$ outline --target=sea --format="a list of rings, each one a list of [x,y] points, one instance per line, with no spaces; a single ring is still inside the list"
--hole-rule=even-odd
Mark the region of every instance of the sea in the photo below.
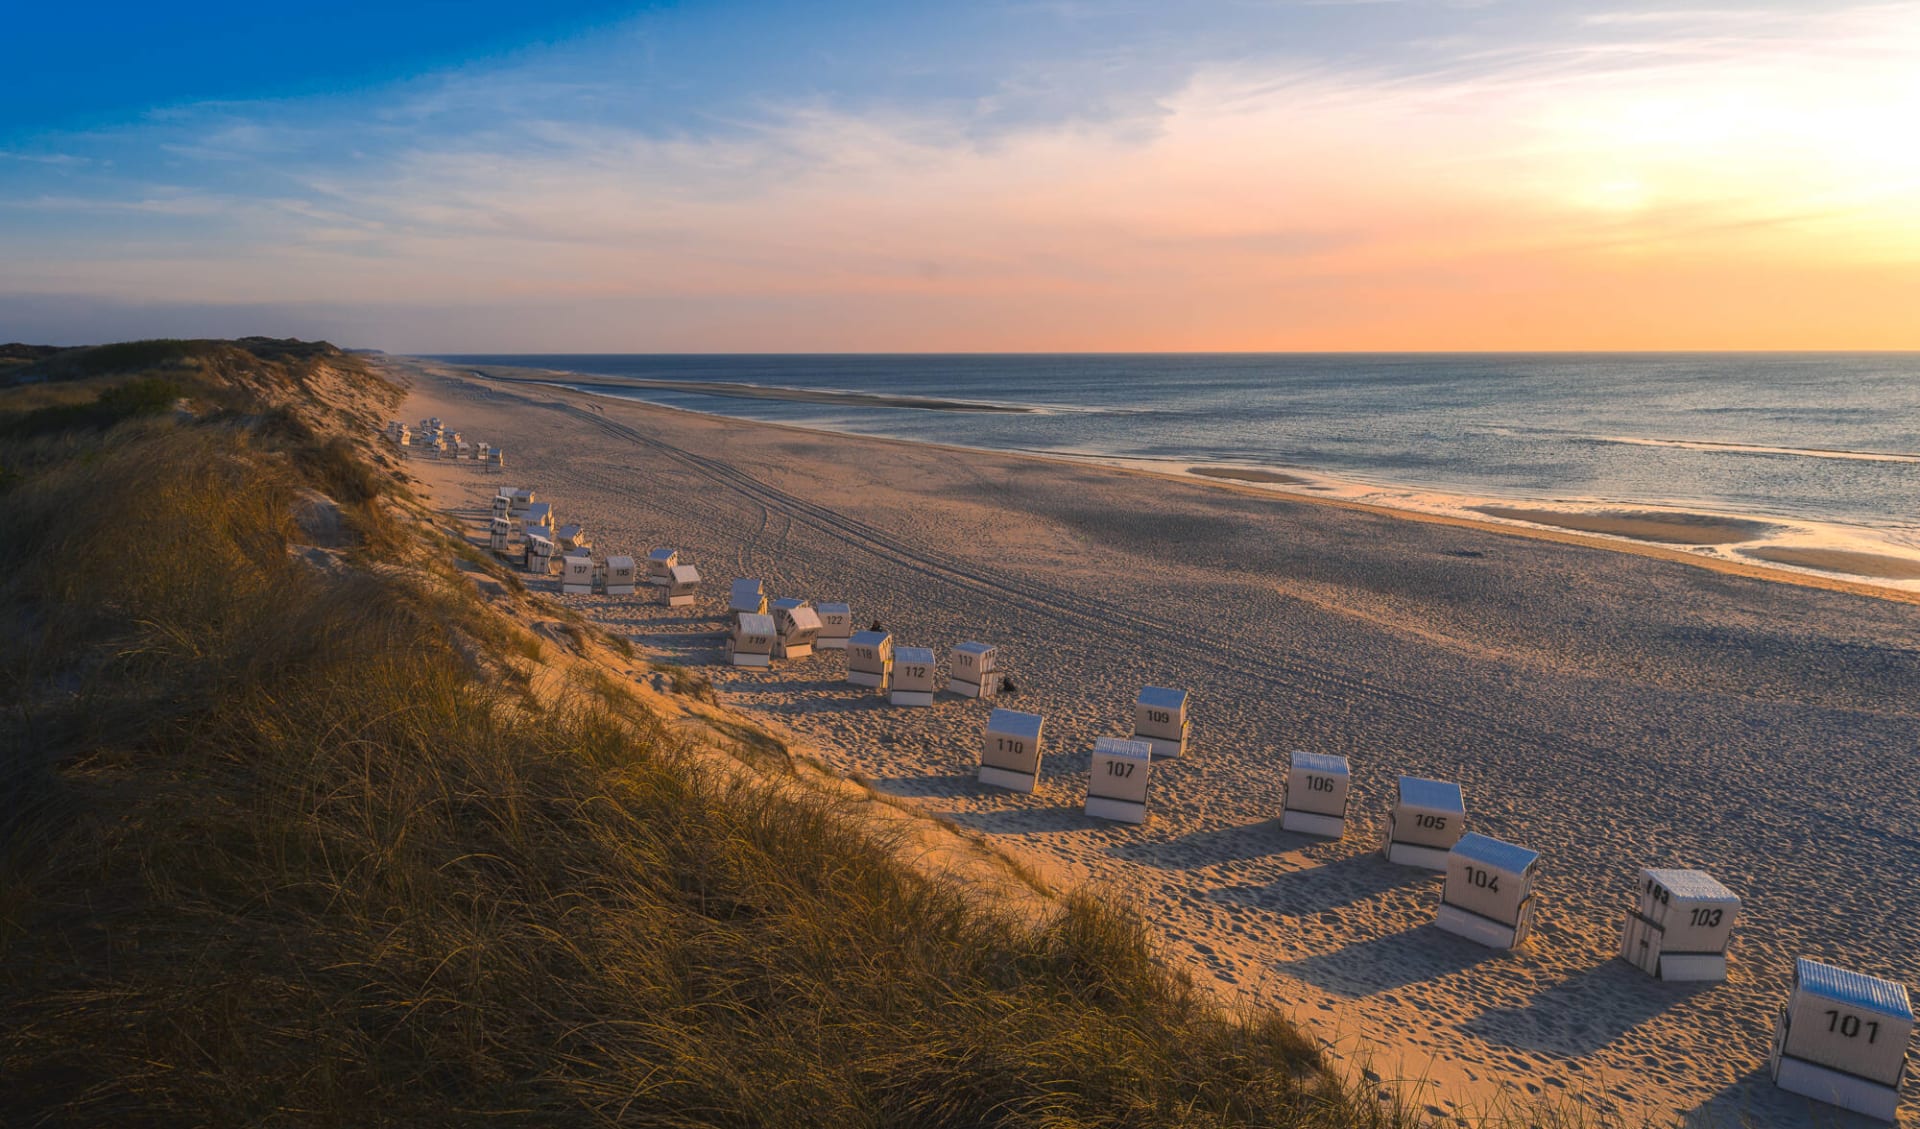
[[[1886,547],[1920,549],[1920,353],[1502,354],[888,355],[460,355],[435,358],[466,367],[547,370],[563,385],[571,374],[675,382],[669,387],[591,391],[720,415],[840,432],[1156,466],[1260,468],[1379,491],[1524,503],[1663,507],[1805,522],[1825,529],[1859,530]],[[901,396],[1022,410],[988,412],[883,402]],[[760,399],[702,390],[713,384],[754,386]]]

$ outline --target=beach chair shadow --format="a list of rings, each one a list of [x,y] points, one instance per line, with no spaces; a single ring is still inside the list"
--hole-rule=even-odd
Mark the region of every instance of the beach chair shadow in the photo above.
[[[1501,955],[1498,951],[1479,946],[1446,933],[1428,924],[1413,929],[1345,946],[1337,951],[1274,964],[1277,971],[1338,995],[1354,999],[1403,988],[1410,984],[1461,971]]]
[[[1778,1089],[1774,1084],[1766,1067],[1762,1065],[1753,1069],[1699,1105],[1681,1114],[1681,1124],[1690,1129],[1743,1129],[1747,1126],[1766,1124],[1804,1124],[1812,1126],[1857,1129],[1884,1124]]]
[[[806,681],[791,681],[784,679],[777,681],[744,683],[734,688],[735,692],[746,695],[761,694],[790,694],[827,695],[842,691],[858,691],[861,697],[884,703],[885,699],[868,689],[850,686],[843,678],[823,678]],[[785,712],[813,712],[823,702],[809,701],[804,708]],[[851,705],[856,703],[850,702],[841,703],[835,699],[827,699],[837,705]],[[778,673],[780,668],[777,664],[773,669]]]
[[[1253,907],[1295,917],[1311,916],[1339,909],[1395,891],[1411,892],[1439,884],[1439,876],[1416,868],[1392,865],[1371,852],[1337,859],[1288,872],[1266,883],[1219,887],[1208,894],[1211,899]],[[1302,838],[1288,835],[1287,839]]]
[[[947,798],[974,794],[985,790],[971,771],[943,774],[930,774],[906,777],[890,777],[876,783],[876,787],[890,795],[915,798]]]
[[[699,616],[663,616],[661,617],[645,617],[640,621],[652,627],[703,627],[712,631],[714,626],[711,617]]]
[[[1092,821],[1077,808],[1047,806],[1036,808],[1010,808],[988,811],[950,811],[943,813],[944,817],[967,828],[999,835],[1019,835],[1050,834],[1072,831],[1084,831]]]
[[[1198,831],[1166,840],[1120,844],[1110,848],[1110,853],[1128,861],[1163,870],[1181,870],[1227,862],[1269,857],[1282,852],[1288,847],[1284,840],[1293,838],[1278,831],[1276,822],[1270,818],[1252,823]]]
[[[1587,969],[1536,994],[1522,1006],[1484,1011],[1467,1022],[1465,1028],[1491,1043],[1564,1055],[1584,1055],[1599,1050],[1633,1029],[1701,991],[1717,986],[1711,983],[1675,983],[1652,979],[1623,960],[1610,960]]]

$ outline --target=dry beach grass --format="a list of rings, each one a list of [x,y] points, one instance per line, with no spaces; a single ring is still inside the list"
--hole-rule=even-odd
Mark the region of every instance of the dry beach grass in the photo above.
[[[279,362],[227,353],[170,369],[190,409],[0,443],[0,458],[20,470],[0,508],[0,604],[10,625],[0,838],[0,1115],[7,1125],[103,1124],[1166,1125],[1387,1126],[1410,1116],[1326,1072],[1314,1044],[1270,1012],[1225,1013],[1157,958],[1145,924],[1129,910],[1085,895],[1024,904],[906,863],[927,820],[876,819],[862,790],[809,785],[778,736],[711,709],[697,671],[649,668],[438,529],[364,443],[391,396],[337,354]]]

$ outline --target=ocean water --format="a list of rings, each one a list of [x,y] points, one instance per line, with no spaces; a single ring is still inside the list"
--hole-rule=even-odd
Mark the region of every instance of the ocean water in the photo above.
[[[715,414],[855,433],[1005,450],[1309,471],[1351,482],[1510,500],[1670,505],[1897,532],[1903,542],[1920,532],[1920,354],[1174,355],[849,355],[848,356],[468,355],[436,358],[474,368],[501,366],[681,382],[676,388],[624,390],[613,394]],[[889,396],[933,397],[1031,409],[1016,413],[965,412],[863,403],[741,398],[701,392],[706,382]]]

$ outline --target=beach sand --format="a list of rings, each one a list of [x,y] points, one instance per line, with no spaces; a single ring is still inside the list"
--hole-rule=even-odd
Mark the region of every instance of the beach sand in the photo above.
[[[705,667],[727,698],[804,736],[831,765],[991,839],[1044,872],[1136,901],[1177,961],[1228,999],[1281,1007],[1350,1054],[1370,1047],[1387,1077],[1432,1076],[1437,1111],[1491,1104],[1499,1093],[1571,1101],[1630,1119],[1806,1124],[1810,1105],[1774,1089],[1763,1074],[1773,1019],[1798,955],[1920,984],[1920,624],[1913,605],[1745,574],[1458,521],[1417,520],[1230,484],[736,422],[536,386],[506,386],[419,369],[407,419],[433,414],[509,451],[503,476],[465,464],[410,463],[452,513],[477,519],[499,485],[535,486],[566,521],[585,521],[601,554],[677,546],[708,580],[697,608],[666,610],[638,597],[560,597],[671,662],[717,664],[727,580],[757,575],[773,594],[849,600],[860,623],[879,618],[904,646],[993,641],[1022,692],[1000,704],[1045,714],[1047,750],[1039,792],[1025,797],[976,785],[978,734],[993,703],[941,696],[933,709],[895,709],[847,684],[837,652],[760,671]],[[1526,948],[1486,950],[1432,928],[1439,880],[1379,860],[1376,828],[1399,773],[1460,781],[1473,828],[1544,852],[1538,930]],[[1746,898],[1727,984],[1656,983],[1612,956],[1638,867],[1697,866]],[[1081,815],[1092,739],[1129,733],[1134,696],[1145,683],[1191,690],[1194,740],[1187,758],[1154,764],[1151,820],[1143,829],[1098,822]],[[1281,766],[1296,747],[1351,757],[1356,780],[1351,834],[1329,843],[1277,830]]]

